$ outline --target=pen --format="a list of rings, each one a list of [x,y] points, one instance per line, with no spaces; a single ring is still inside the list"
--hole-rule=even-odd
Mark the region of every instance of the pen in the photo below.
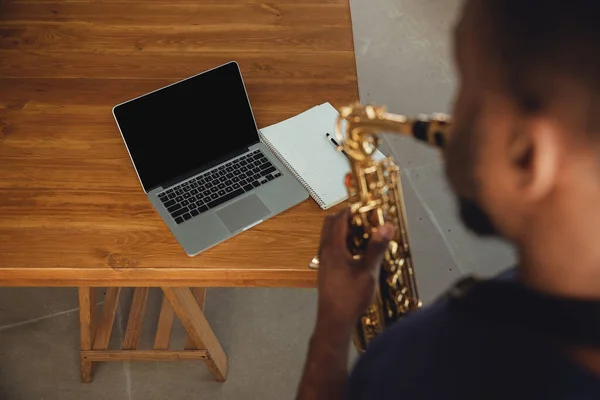
[[[347,158],[347,155],[342,146],[340,146],[330,133],[326,133],[326,138],[330,140],[336,147],[339,151],[341,151]]]

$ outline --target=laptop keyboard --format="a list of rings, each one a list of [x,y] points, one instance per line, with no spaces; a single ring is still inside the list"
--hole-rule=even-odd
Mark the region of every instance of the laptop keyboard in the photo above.
[[[243,194],[271,181],[282,175],[260,150],[256,150],[243,156],[158,194],[159,198],[177,224],[180,224]]]

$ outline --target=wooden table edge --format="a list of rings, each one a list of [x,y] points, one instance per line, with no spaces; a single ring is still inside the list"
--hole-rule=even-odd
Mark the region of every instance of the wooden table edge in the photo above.
[[[123,268],[119,269],[99,268],[0,268],[0,286],[21,287],[168,287],[271,287],[312,288],[316,287],[317,277],[317,271],[311,269],[307,266],[306,270],[267,269],[263,270],[227,269],[159,268]]]

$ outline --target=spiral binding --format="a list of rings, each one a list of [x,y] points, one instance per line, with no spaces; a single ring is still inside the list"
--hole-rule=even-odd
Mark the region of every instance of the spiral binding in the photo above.
[[[310,195],[317,203],[322,209],[326,209],[326,204],[320,197],[287,161],[265,136],[261,134],[261,138],[263,142],[270,150],[282,163],[302,185],[309,193]]]

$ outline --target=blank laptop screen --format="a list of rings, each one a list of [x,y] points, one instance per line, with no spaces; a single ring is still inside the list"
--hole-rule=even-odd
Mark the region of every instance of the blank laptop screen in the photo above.
[[[114,114],[136,168],[144,189],[148,191],[170,180],[200,171],[202,167],[221,159],[229,154],[241,150],[258,141],[258,132],[237,63],[232,62],[225,65],[138,98],[115,107]]]

